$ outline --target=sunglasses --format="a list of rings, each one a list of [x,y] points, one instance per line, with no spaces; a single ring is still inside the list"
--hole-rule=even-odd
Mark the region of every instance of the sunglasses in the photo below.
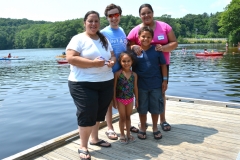
[[[113,18],[113,17],[117,18],[121,15],[118,13],[114,13],[116,14],[110,14],[109,13],[108,18]]]

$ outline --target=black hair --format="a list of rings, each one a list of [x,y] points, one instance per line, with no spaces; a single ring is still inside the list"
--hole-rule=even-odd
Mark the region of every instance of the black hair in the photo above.
[[[148,26],[143,26],[145,27],[141,27],[138,32],[139,37],[140,36],[142,32],[147,31],[151,33],[153,39],[154,33],[154,31]]]
[[[148,8],[153,12],[154,12],[151,5],[146,3],[144,4],[142,4],[139,9],[139,16],[141,12],[141,9],[147,7]]]
[[[118,60],[119,64],[121,64],[121,60],[124,55],[128,55],[132,60],[132,67],[134,63],[135,65],[135,55],[134,57],[133,53],[126,51],[124,52],[122,52],[119,56]]]
[[[105,36],[101,33],[100,33],[99,29],[96,33],[99,37],[103,47],[107,50],[108,48],[108,42]],[[87,19],[90,14],[96,14],[98,17],[100,22],[100,17],[98,12],[94,11],[89,11],[85,14],[84,18],[84,22],[86,22]]]
[[[122,10],[120,6],[113,4],[111,4],[107,6],[104,12],[104,14],[107,18],[108,15],[107,12],[113,9],[117,8],[119,12],[120,15],[122,15]]]

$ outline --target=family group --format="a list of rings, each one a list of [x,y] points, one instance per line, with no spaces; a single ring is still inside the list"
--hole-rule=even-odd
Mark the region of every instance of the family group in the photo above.
[[[139,139],[144,140],[148,137],[146,136],[147,120],[147,113],[150,112],[152,119],[152,126],[153,138],[157,139],[161,139],[162,135],[157,126],[160,117],[160,125],[164,131],[168,131],[172,128],[165,118],[166,104],[165,91],[167,90],[169,74],[170,52],[178,46],[177,40],[171,26],[165,22],[154,20],[154,12],[151,4],[142,4],[139,9],[139,13],[142,23],[136,26],[126,35],[124,31],[119,25],[122,14],[122,10],[120,6],[114,4],[110,4],[105,9],[104,14],[110,25],[100,31],[100,20],[99,13],[95,11],[90,11],[85,14],[84,21],[85,31],[73,36],[66,48],[66,58],[70,65],[70,73],[68,79],[69,90],[72,98],[77,109],[77,119],[80,138],[80,147],[78,151],[81,160],[87,160],[92,159],[88,149],[88,144],[104,147],[111,147],[111,143],[101,139],[98,136],[99,124],[106,119],[108,129],[105,133],[109,139],[115,140],[119,139],[120,144],[126,144],[136,141],[135,137],[130,132],[136,132]],[[118,109],[119,115],[119,121],[120,137],[115,132],[112,123],[112,107]],[[137,109],[139,116],[139,129],[131,125],[131,120],[130,118],[134,105]]]

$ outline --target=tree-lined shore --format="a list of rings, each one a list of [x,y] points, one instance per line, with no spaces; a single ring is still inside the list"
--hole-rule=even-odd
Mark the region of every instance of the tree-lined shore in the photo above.
[[[26,19],[18,19],[0,18],[0,50],[11,49],[45,48],[55,48],[66,47],[72,36],[84,31],[83,18],[76,19],[57,22],[38,21],[34,21]],[[188,14],[181,18],[172,18],[171,15],[163,15],[160,17],[155,17],[155,19],[166,22],[172,26],[179,43],[190,43],[184,38],[227,38],[228,42],[236,44],[240,39],[240,18],[239,14],[240,8],[240,0],[232,0],[230,4],[226,7],[224,12],[211,13],[210,15],[206,13],[196,15],[194,14]],[[141,23],[140,18],[131,15],[121,16],[121,21],[120,26],[125,30],[126,34],[135,26]],[[108,23],[105,17],[101,17],[101,29],[108,25]],[[219,41],[220,43],[223,41]]]

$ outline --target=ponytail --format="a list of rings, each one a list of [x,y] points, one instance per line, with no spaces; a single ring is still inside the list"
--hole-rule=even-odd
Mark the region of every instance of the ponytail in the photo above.
[[[96,33],[99,37],[103,47],[104,47],[107,52],[108,46],[108,42],[106,38],[103,34],[98,31]]]

